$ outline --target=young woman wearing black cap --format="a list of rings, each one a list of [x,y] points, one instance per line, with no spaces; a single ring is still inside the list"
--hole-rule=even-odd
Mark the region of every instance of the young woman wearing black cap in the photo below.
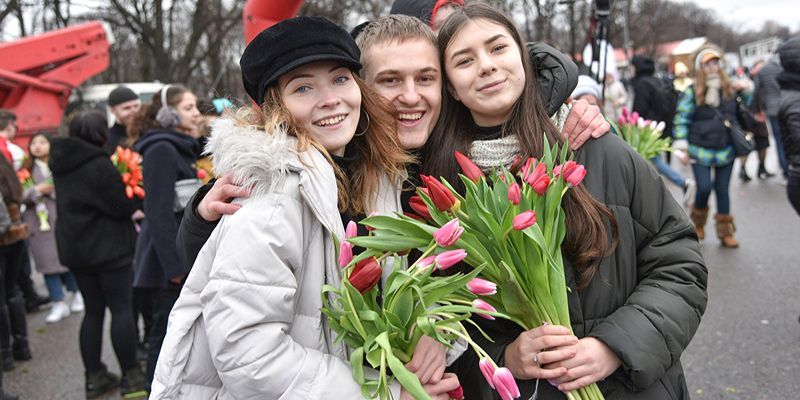
[[[281,398],[302,399],[360,399],[360,387],[352,378],[343,347],[333,343],[332,334],[320,312],[322,284],[340,284],[332,235],[344,237],[344,221],[372,212],[391,212],[401,210],[398,186],[408,158],[397,142],[393,117],[388,107],[353,73],[360,68],[358,48],[346,32],[322,17],[300,17],[281,22],[259,34],[247,47],[240,62],[245,89],[259,107],[243,107],[233,116],[216,121],[207,148],[212,151],[215,173],[233,176],[233,181],[250,189],[250,198],[239,202],[237,213],[223,218],[201,252],[174,308],[152,387],[151,399]],[[453,376],[426,387],[433,398],[459,385]],[[396,385],[396,396],[404,396]]]

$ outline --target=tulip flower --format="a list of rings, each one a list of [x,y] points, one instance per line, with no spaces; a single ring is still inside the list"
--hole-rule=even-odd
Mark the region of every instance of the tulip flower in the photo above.
[[[528,210],[521,213],[514,217],[512,221],[512,225],[515,230],[521,231],[530,227],[536,223],[536,212],[532,210]]]
[[[418,214],[424,218],[429,219],[427,220],[432,220],[432,217],[428,209],[426,204],[424,202],[419,196],[415,195],[409,199],[409,206]]]
[[[450,247],[456,243],[464,232],[464,228],[460,226],[458,219],[453,219],[434,232],[433,237],[438,245],[444,248]]]
[[[460,385],[458,388],[451,391],[446,392],[450,398],[451,399],[459,400],[463,400],[464,396],[463,388]]]
[[[352,286],[357,289],[360,293],[364,294],[375,286],[380,279],[382,274],[381,266],[374,257],[369,257],[357,263],[349,277],[349,281]]]
[[[639,113],[634,111],[634,112],[630,114],[629,119],[629,123],[632,124],[636,124],[639,119],[640,119],[640,115]]]
[[[486,296],[493,295],[497,293],[497,285],[493,282],[479,278],[474,278],[467,283],[467,288],[473,293],[480,296]]]
[[[484,174],[482,170],[467,157],[460,152],[456,151],[454,153],[456,160],[460,167],[464,175],[473,182],[477,182]]]
[[[438,266],[440,270],[445,270],[449,268],[463,260],[467,255],[466,251],[462,249],[457,249],[443,252],[436,256],[435,261]]]
[[[578,186],[582,181],[586,175],[587,172],[584,166],[579,164],[574,170],[566,179],[569,184],[573,186]]]
[[[574,170],[577,166],[577,162],[570,160],[555,167],[553,171],[555,177],[559,177],[558,176],[563,174],[565,180]]]
[[[436,256],[429,256],[423,259],[422,259],[417,262],[417,267],[420,269],[424,269],[434,264]]]
[[[481,371],[491,388],[495,390],[494,375],[496,368],[490,359],[486,358],[482,358],[479,362],[479,367]]]
[[[136,186],[133,188],[133,192],[135,196],[141,198],[139,199],[143,199],[145,197],[145,193],[144,189],[140,186]]]
[[[540,196],[544,196],[550,183],[550,178],[546,175],[542,175],[534,181],[531,185],[536,193]]]
[[[357,236],[357,225],[354,221],[350,220],[347,225],[345,232],[346,232],[345,237],[348,239]]]
[[[430,197],[436,208],[440,211],[446,211],[450,209],[455,205],[457,201],[453,193],[438,180],[429,176],[421,175],[423,181],[426,187],[430,192]]]
[[[509,186],[508,193],[508,198],[511,203],[515,205],[519,204],[521,200],[521,190],[519,185],[516,182]]]
[[[665,128],[666,125],[664,121],[660,121],[656,126],[655,130],[660,131],[658,132],[663,132]]]
[[[353,258],[353,245],[349,242],[343,240],[340,244],[338,262],[341,267],[345,267],[350,264]]]
[[[538,163],[532,171],[528,168],[525,169],[523,173],[523,180],[531,185],[542,176],[546,174],[547,170],[547,166],[543,163]],[[535,160],[534,158],[530,160]]]
[[[516,382],[511,372],[507,368],[503,367],[494,371],[493,378],[495,387],[503,400],[511,400],[520,397],[520,392]]]
[[[485,301],[480,299],[475,299],[472,303],[473,307],[482,310],[492,312],[496,312],[497,310]],[[488,314],[477,313],[477,315],[490,320],[495,320],[495,317]]]

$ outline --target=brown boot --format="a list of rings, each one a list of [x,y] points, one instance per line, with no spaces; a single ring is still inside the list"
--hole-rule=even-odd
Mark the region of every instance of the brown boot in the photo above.
[[[702,209],[694,207],[692,207],[691,212],[691,219],[695,226],[697,235],[699,240],[704,240],[705,234],[704,227],[707,221],[709,209],[707,207]]]
[[[723,247],[730,248],[735,248],[739,247],[739,242],[734,237],[735,227],[732,215],[726,214],[715,214],[717,233]]]

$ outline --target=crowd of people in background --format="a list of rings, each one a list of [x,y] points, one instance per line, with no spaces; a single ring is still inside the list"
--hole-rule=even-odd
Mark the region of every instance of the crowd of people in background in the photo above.
[[[644,349],[615,339],[610,325],[574,340],[553,327],[523,332],[509,326],[496,333],[502,341],[482,344],[503,358],[529,396],[538,377],[552,380],[541,392],[544,399],[576,380],[529,363],[530,349],[545,339],[575,346],[583,355],[570,362],[551,354],[553,364],[582,368],[605,389],[632,393],[630,378],[645,398],[663,398],[654,381],[681,393],[686,389],[681,366],[669,358],[687,346],[705,306],[705,268],[693,235],[703,241],[713,192],[716,234],[724,248],[738,248],[729,191],[738,155],[740,180],[783,178],[792,207],[800,214],[800,39],[787,40],[776,56],[748,68],[729,69],[719,48],[707,47],[695,54],[692,65],[676,62],[672,75],[662,73],[652,58],[633,56],[630,81],[609,70],[600,81],[583,74],[569,87],[569,67],[550,80],[536,74],[537,69],[563,64],[568,57],[546,45],[525,46],[509,18],[487,6],[433,0],[395,2],[391,15],[359,26],[349,34],[323,18],[299,18],[278,25],[287,31],[267,30],[254,40],[242,56],[243,84],[258,107],[235,108],[228,99],[199,100],[187,86],[168,83],[145,104],[133,90],[119,85],[107,98],[110,125],[105,111],[84,111],[70,116],[65,137],[34,134],[25,150],[13,143],[16,116],[0,109],[0,345],[3,372],[31,359],[25,314],[51,303],[44,319],[49,325],[83,312],[78,344],[84,368],[86,398],[93,398],[118,388],[125,398],[146,398],[149,393],[194,393],[202,399],[224,392],[251,395],[264,383],[233,367],[249,349],[233,345],[217,330],[252,326],[246,296],[271,296],[261,287],[242,287],[232,275],[215,276],[210,269],[234,253],[277,240],[272,235],[289,235],[294,226],[340,232],[344,227],[329,224],[361,219],[373,212],[403,212],[421,171],[458,182],[450,154],[461,149],[485,169],[510,164],[515,156],[541,153],[541,138],[526,137],[526,129],[541,129],[552,142],[566,139],[589,164],[610,153],[654,201],[666,207],[633,218],[671,223],[674,254],[683,256],[680,272],[692,276],[697,286],[680,286],[666,278],[654,285],[684,292],[688,308],[698,311],[694,318],[643,299],[637,306],[678,322],[649,327],[672,347],[653,353],[661,369],[650,377],[611,375],[621,366],[637,375]],[[603,176],[600,168],[567,202],[581,234],[605,238],[605,220],[623,223],[634,210],[618,206],[634,201],[624,196],[632,182]],[[305,211],[294,188],[284,193],[256,179],[251,187],[237,186],[231,176],[240,172],[271,175],[292,171],[338,197],[315,199],[327,207],[303,220],[268,221],[277,206],[259,201],[258,192],[294,198],[295,214]],[[663,136],[673,138],[673,150],[643,162],[623,163],[629,150],[614,137],[603,137],[608,128],[603,118],[616,122],[626,108],[647,119],[666,122]],[[309,309],[272,316],[301,326],[308,317],[318,319],[319,278],[329,243],[322,239],[296,251],[319,255],[305,282],[277,281],[266,275],[264,287],[309,285],[295,300]],[[617,286],[635,290],[642,284],[635,260],[603,261],[615,247],[598,238],[591,249],[574,245],[577,269],[611,268],[622,272]],[[144,200],[127,196],[120,174],[110,158],[120,148],[132,149],[142,157]],[[330,333],[312,323],[308,331],[274,339],[304,342],[332,365],[328,378],[348,380],[335,350],[317,342]],[[755,174],[747,173],[747,156],[735,153],[725,121],[732,121],[753,134],[759,166]],[[196,358],[200,372],[185,364],[189,340],[217,352],[234,352],[230,366]],[[448,363],[472,396],[488,395],[489,388],[465,360]],[[510,95],[490,103],[475,82],[495,73],[507,78]],[[105,312],[111,314],[110,337],[122,375],[113,374],[101,360]],[[322,135],[331,110],[343,108],[355,118],[340,137]],[[450,372],[421,382],[431,396],[443,396],[457,379]],[[268,388],[278,397],[306,390],[279,370],[263,376],[287,384]],[[641,238],[626,235],[628,227],[612,240],[622,254],[653,255],[634,246]],[[688,215],[670,201],[655,171],[681,190]],[[221,217],[236,213],[238,228],[211,236]],[[38,294],[31,278],[32,265],[44,278],[49,297]],[[252,259],[279,265],[290,262],[280,255],[255,252]],[[210,285],[219,300],[211,306],[201,302],[199,291]],[[630,305],[604,297],[589,297],[613,311]],[[767,147],[775,146],[780,172],[767,169]],[[309,172],[307,160],[331,166],[329,175]],[[218,326],[202,335],[192,331],[205,317]],[[213,252],[198,253],[207,240],[227,244]],[[670,165],[674,160],[691,167],[692,177],[684,176]],[[358,388],[341,381],[334,384],[342,394],[358,393]],[[638,330],[635,320],[617,317],[616,325]],[[287,60],[285,46],[313,49],[313,54],[297,51]],[[282,143],[261,143],[258,135],[275,137],[279,131]],[[606,284],[597,278],[581,281],[583,288]],[[215,151],[216,170],[212,170],[205,148]],[[611,318],[586,312],[580,320]],[[0,400],[17,398],[3,391],[0,371]],[[233,381],[216,382],[213,374],[224,374]],[[255,203],[229,201],[254,195]],[[244,264],[238,272],[258,275]],[[282,160],[252,166],[271,157]],[[445,351],[424,345],[420,351]],[[590,369],[588,356],[598,360]],[[246,204],[261,204],[254,212]]]

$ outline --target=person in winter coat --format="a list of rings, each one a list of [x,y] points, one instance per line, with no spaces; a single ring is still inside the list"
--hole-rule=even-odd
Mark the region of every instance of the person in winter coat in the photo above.
[[[30,175],[30,186],[25,188],[23,192],[23,202],[26,206],[23,217],[31,232],[30,241],[30,252],[33,257],[37,271],[44,275],[45,282],[53,305],[50,312],[45,318],[46,323],[57,322],[66,317],[72,312],[82,312],[84,308],[84,303],[73,274],[59,262],[53,227],[57,218],[54,186],[50,169],[48,163],[50,156],[50,139],[49,135],[38,133],[31,138],[28,148],[29,157],[23,162],[23,167]],[[70,304],[65,303],[64,285],[71,294]]]
[[[104,114],[97,111],[86,111],[73,116],[68,128],[68,137],[52,139],[49,165],[55,186],[58,221],[55,226],[56,243],[60,262],[74,274],[85,303],[85,313],[79,336],[81,355],[85,369],[87,398],[94,398],[119,386],[121,393],[129,398],[141,398],[144,393],[144,375],[136,360],[134,328],[131,303],[132,267],[136,234],[131,216],[139,207],[138,202],[127,198],[121,177],[103,147],[107,138],[108,125]],[[103,329],[106,309],[111,311],[111,341],[123,374],[121,383],[119,377],[109,372],[101,361]]]
[[[689,88],[681,95],[674,120],[676,141],[672,144],[675,149],[688,149],[689,155],[694,161],[692,168],[697,186],[697,191],[691,213],[691,218],[695,225],[698,238],[703,241],[705,234],[704,228],[709,214],[708,200],[713,189],[717,201],[716,228],[718,236],[724,248],[735,248],[740,245],[734,236],[735,229],[733,217],[730,212],[729,186],[735,158],[735,153],[725,121],[737,124],[737,107],[735,90],[724,71],[720,66],[721,52],[713,48],[707,48],[697,52],[695,64],[695,84]]]
[[[782,45],[779,49],[779,53],[783,72],[778,74],[777,79],[781,88],[780,106],[778,115],[784,148],[788,165],[788,176],[787,193],[791,204],[800,216],[800,37],[795,37]]]
[[[323,284],[338,286],[340,277],[335,257],[334,237],[344,237],[344,221],[359,220],[371,212],[389,213],[400,211],[399,186],[408,157],[399,146],[392,115],[386,104],[354,74],[361,67],[358,48],[347,33],[324,17],[300,17],[282,21],[262,32],[249,43],[240,61],[245,89],[259,107],[244,107],[233,116],[215,121],[207,148],[213,153],[214,171],[249,189],[251,197],[237,201],[240,209],[234,214],[224,216],[196,260],[172,315],[153,383],[151,399],[279,398],[308,399],[360,399],[362,390],[354,380],[342,345],[333,342],[333,334],[321,313]],[[439,398],[458,386],[457,378],[446,375],[441,381],[424,385],[428,393]],[[395,397],[410,398],[396,383],[392,387]]]
[[[201,116],[196,106],[196,96],[182,85],[166,85],[154,95],[152,104],[143,106],[128,129],[129,139],[135,149],[142,157],[143,183],[145,194],[143,211],[145,215],[137,241],[135,263],[134,288],[152,288],[156,296],[151,326],[147,343],[147,380],[151,382],[163,338],[166,333],[168,315],[179,295],[184,277],[188,273],[180,264],[176,248],[176,236],[185,203],[182,194],[186,184],[190,194],[200,186],[195,164],[200,152],[197,136]]]
[[[706,305],[707,271],[690,221],[648,163],[613,134],[585,143],[575,154],[577,161],[585,165],[588,173],[582,184],[569,191],[564,201],[567,231],[563,248],[571,318],[575,336],[565,327],[548,325],[525,332],[515,324],[489,320],[482,325],[494,342],[485,341],[479,333],[472,334],[499,365],[508,368],[521,383],[522,398],[532,397],[538,379],[549,379],[538,386],[538,399],[564,399],[566,392],[595,382],[608,398],[643,399],[689,399],[679,356],[688,345],[697,328]],[[450,16],[439,33],[440,56],[444,63],[446,92],[443,107],[443,119],[432,134],[422,171],[456,183],[458,170],[450,158],[455,149],[469,155],[478,166],[486,170],[512,164],[516,157],[542,157],[543,136],[529,134],[543,131],[550,143],[564,143],[533,92],[537,89],[524,51],[522,38],[511,19],[490,6],[475,2]],[[466,398],[486,399],[495,398],[472,353],[465,353],[455,364]],[[492,90],[479,90],[493,84]]]
[[[757,95],[755,102],[759,107],[758,111],[765,112],[768,122],[768,126],[773,135],[776,153],[785,179],[788,175],[788,163],[784,151],[782,137],[778,115],[780,103],[781,90],[776,78],[782,70],[781,63],[778,56],[773,56],[764,64],[756,75],[755,84],[755,92]]]
[[[109,138],[105,146],[106,150],[110,154],[114,153],[118,145],[127,146],[128,139],[126,126],[131,124],[134,118],[141,108],[142,102],[138,95],[131,89],[125,86],[121,85],[111,91],[108,97],[107,102],[108,109],[114,117],[114,124],[109,130]]]

